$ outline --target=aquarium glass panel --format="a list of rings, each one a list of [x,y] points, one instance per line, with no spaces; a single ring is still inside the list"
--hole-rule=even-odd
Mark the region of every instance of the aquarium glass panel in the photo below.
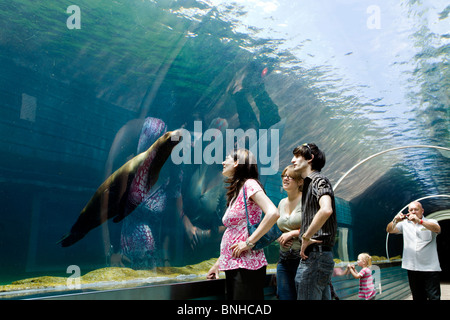
[[[450,189],[449,20],[450,4],[445,0],[402,1],[338,0],[235,0],[84,0],[62,1],[0,0],[0,253],[0,298],[16,297],[26,292],[75,290],[104,285],[112,287],[201,281],[219,256],[227,191],[222,162],[234,148],[248,148],[256,157],[262,187],[276,206],[287,195],[279,175],[291,162],[294,148],[305,143],[315,143],[326,153],[326,164],[322,171],[334,187],[338,225],[337,242],[333,250],[336,266],[344,266],[361,252],[369,252],[375,261],[390,263],[401,258],[402,238],[386,235],[386,224],[411,201],[422,198],[426,214],[448,210]],[[275,242],[265,249],[269,264],[268,273],[274,273],[279,255],[279,245]]]

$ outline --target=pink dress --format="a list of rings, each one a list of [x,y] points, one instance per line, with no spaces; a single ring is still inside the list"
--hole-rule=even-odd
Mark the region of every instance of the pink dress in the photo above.
[[[243,198],[243,190],[241,189],[236,199],[227,209],[222,219],[223,223],[227,228],[223,235],[220,248],[219,270],[229,270],[241,268],[252,270],[256,270],[268,264],[263,250],[247,250],[238,258],[233,258],[230,246],[241,241],[246,241],[248,237],[247,223],[245,209],[245,204]],[[249,198],[259,191],[264,191],[255,179],[250,179],[245,182],[247,205],[250,223],[253,224],[257,223],[261,220],[262,212],[261,208]]]

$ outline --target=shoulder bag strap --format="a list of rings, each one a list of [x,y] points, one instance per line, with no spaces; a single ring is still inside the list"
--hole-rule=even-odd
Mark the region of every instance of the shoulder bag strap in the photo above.
[[[243,193],[245,208],[247,221],[247,225],[250,226],[250,224],[249,220],[247,206],[246,197],[245,184],[243,187]]]

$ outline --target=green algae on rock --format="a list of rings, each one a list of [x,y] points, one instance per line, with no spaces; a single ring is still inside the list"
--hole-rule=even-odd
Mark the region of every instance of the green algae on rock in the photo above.
[[[196,278],[206,274],[217,259],[210,259],[194,265],[189,265],[182,267],[158,267],[152,270],[135,270],[130,268],[114,267],[107,267],[91,271],[80,277],[79,278],[79,283],[82,288],[96,289],[132,287],[141,284],[148,284],[175,279],[181,276],[192,276],[192,278]],[[52,289],[55,291],[64,291],[73,289],[67,285],[69,277],[42,276],[24,279],[15,281],[10,284],[0,286],[0,292],[10,292],[45,289]],[[70,277],[73,282],[76,278]]]

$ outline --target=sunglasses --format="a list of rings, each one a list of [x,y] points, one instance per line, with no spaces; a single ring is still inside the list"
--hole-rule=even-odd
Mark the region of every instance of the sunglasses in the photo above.
[[[312,151],[308,143],[305,143],[301,146],[306,146],[309,150],[312,155]]]

